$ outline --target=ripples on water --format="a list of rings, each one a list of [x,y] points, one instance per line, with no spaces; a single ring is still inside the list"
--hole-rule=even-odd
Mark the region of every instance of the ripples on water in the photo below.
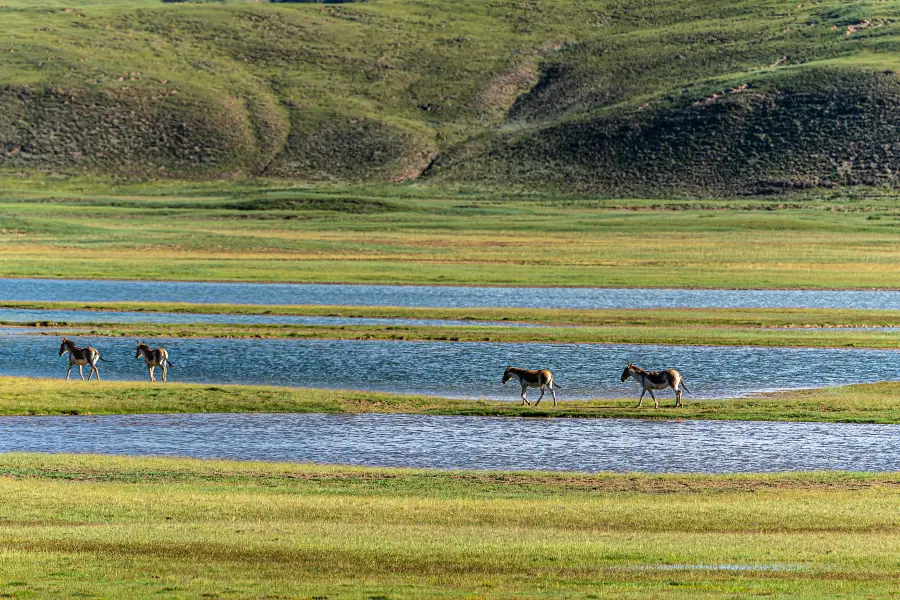
[[[900,467],[900,426],[708,421],[651,421],[584,419],[526,419],[405,415],[237,414],[152,415],[85,417],[0,417],[0,451],[66,452],[181,456],[251,460],[266,460],[450,469],[603,471],[677,473],[725,473],[818,470],[894,471]]]
[[[559,398],[637,397],[637,387],[634,382],[620,383],[619,378],[626,359],[648,368],[674,367],[681,371],[691,392],[685,399],[734,397],[754,392],[838,385],[895,379],[900,368],[900,355],[893,351],[858,349],[831,349],[569,344],[461,343],[383,341],[179,338],[143,340],[166,348],[175,367],[170,372],[172,381],[191,382],[260,384],[415,393],[461,398],[518,400],[519,389],[512,383],[504,386],[499,382],[506,365],[550,368],[563,388]],[[25,335],[19,330],[0,330],[0,374],[24,376],[64,376],[67,360],[57,354],[59,343],[57,337]],[[103,378],[133,380],[147,377],[142,361],[134,360],[136,342],[130,339],[76,336],[79,346],[94,345],[110,363],[99,363]],[[671,390],[659,394],[671,403]]]
[[[42,301],[75,300],[85,302],[126,301],[261,304],[307,304],[430,307],[510,307],[555,308],[790,308],[900,309],[900,291],[730,290],[559,288],[529,288],[289,284],[247,284],[188,282],[91,281],[75,280],[0,279],[0,301]]]

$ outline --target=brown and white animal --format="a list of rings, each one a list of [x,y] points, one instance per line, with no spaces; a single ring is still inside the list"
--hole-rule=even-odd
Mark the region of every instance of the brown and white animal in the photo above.
[[[98,382],[101,378],[97,366],[98,359],[106,362],[95,348],[91,347],[81,348],[77,347],[74,342],[64,337],[63,336],[59,351],[59,357],[68,353],[69,365],[66,374],[66,380],[70,380],[70,373],[73,367],[77,365],[82,379],[84,381],[83,366],[90,365],[91,369],[88,379],[89,381],[96,372]]]
[[[543,397],[546,389],[550,391],[553,398],[553,402],[554,408],[557,404],[557,399],[554,386],[558,389],[563,389],[555,383],[552,373],[548,370],[529,370],[508,366],[502,378],[502,383],[505,384],[514,377],[518,379],[522,389],[521,397],[524,404],[532,405],[527,401],[526,392],[529,387],[540,388],[541,394],[535,404],[536,407]]]
[[[148,369],[151,381],[157,381],[154,375],[154,368],[158,366],[161,368],[163,382],[167,381],[167,367],[175,367],[168,359],[168,354],[166,350],[162,348],[152,349],[144,343],[138,342],[137,345],[136,359],[143,357],[146,365]]]
[[[676,398],[676,407],[682,406],[682,392],[679,387],[683,387],[685,391],[689,391],[680,373],[674,369],[668,369],[664,371],[649,372],[629,362],[622,374],[621,381],[625,383],[631,376],[641,384],[642,392],[637,407],[641,406],[645,393],[649,392],[654,401],[655,408],[659,408],[659,404],[652,390],[661,390],[669,387],[673,388]]]

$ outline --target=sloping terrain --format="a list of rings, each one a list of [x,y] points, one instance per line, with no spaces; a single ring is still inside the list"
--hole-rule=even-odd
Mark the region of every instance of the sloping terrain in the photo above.
[[[421,178],[435,183],[538,186],[605,194],[654,195],[728,195],[843,185],[893,185],[900,162],[897,60],[900,2],[836,2],[637,0],[480,1],[422,0],[368,0],[364,2],[164,2],[160,0],[54,1],[4,0],[0,16],[0,171],[192,178],[267,176],[317,181],[374,182]]]

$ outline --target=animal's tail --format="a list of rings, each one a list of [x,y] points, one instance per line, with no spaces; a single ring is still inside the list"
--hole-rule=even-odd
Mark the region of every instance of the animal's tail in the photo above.
[[[168,358],[165,359],[165,360],[169,368],[170,367],[175,367],[175,365],[168,360]]]
[[[551,387],[555,387],[557,389],[563,389],[562,386],[559,386],[555,379],[552,379],[551,382]]]
[[[689,393],[691,393],[687,386],[686,385],[685,381],[682,377],[680,384],[681,382],[681,387],[682,387]]]
[[[97,355],[100,360],[104,362],[114,362],[112,361],[108,361],[102,357],[98,351]]]

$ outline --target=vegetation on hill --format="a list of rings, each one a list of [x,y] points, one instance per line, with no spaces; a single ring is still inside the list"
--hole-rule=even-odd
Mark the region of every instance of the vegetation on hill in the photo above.
[[[423,177],[436,182],[545,186],[598,193],[729,195],[848,184],[892,185],[900,154],[891,135],[898,125],[896,3],[772,0],[689,2],[685,0],[562,0],[550,3],[503,0],[463,3],[440,0],[372,0],[365,2],[216,2],[7,0],[0,8],[0,170],[186,178],[269,176],[318,181],[396,181]]]

